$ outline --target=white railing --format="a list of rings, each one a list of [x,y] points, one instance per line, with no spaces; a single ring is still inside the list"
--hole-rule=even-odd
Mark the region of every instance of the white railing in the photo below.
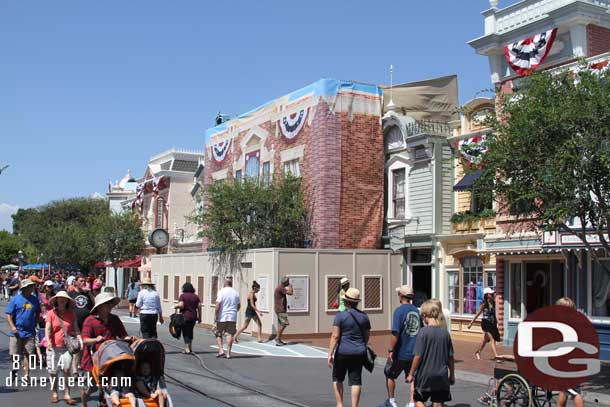
[[[543,18],[550,12],[572,3],[581,2],[605,8],[610,10],[610,0],[525,0],[510,6],[496,12],[496,33],[502,33]]]
[[[574,61],[567,64],[558,66],[549,71],[553,73],[558,73],[563,71],[567,69],[572,71],[576,69],[581,63],[579,59],[578,61]],[[610,60],[610,51],[605,53],[601,54],[584,59],[589,65],[597,63],[604,61]]]
[[[196,150],[182,149],[173,147],[173,148],[158,154],[152,157],[151,157],[149,161],[153,161],[163,157],[169,155],[176,153],[179,153],[195,155],[202,155],[205,153],[201,150]]]

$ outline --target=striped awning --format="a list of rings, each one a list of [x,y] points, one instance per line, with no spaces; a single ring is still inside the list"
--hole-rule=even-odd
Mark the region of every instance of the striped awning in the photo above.
[[[476,170],[466,174],[458,183],[453,186],[453,191],[461,191],[470,190],[473,186],[476,181],[481,177],[482,171],[480,170]]]

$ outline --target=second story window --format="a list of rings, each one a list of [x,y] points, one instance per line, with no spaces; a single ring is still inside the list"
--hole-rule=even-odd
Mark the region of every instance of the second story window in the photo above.
[[[284,162],[284,173],[287,174],[291,174],[291,175],[296,177],[300,177],[300,171],[299,160],[297,159],[293,159],[295,160],[291,160]]]
[[[156,211],[155,222],[156,227],[162,228],[164,227],[163,223],[164,209],[164,199],[162,198],[158,198],[157,203]]]
[[[393,212],[394,218],[405,218],[405,198],[406,194],[405,187],[405,168],[400,168],[402,169],[392,170],[393,180]]]
[[[260,160],[259,159],[260,155],[258,150],[254,152],[248,153],[246,155],[246,162],[245,175],[246,177],[254,180],[258,179],[259,173]]]
[[[268,161],[263,163],[262,172],[263,181],[264,185],[269,185],[271,181],[270,164]]]

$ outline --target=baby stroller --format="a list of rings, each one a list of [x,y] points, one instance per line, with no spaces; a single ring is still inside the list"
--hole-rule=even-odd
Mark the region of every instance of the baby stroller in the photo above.
[[[103,343],[93,355],[93,367],[92,374],[99,388],[105,383],[109,383],[112,380],[110,376],[113,368],[120,364],[127,374],[133,377],[136,370],[137,362],[137,358],[133,351],[132,347],[136,347],[138,342],[143,342],[146,340],[136,340],[133,345],[131,348],[127,341],[111,340]],[[157,399],[137,397],[136,402],[137,407],[173,407],[171,398],[167,397],[166,406],[160,406]],[[148,354],[144,356],[139,352],[141,358],[150,362],[159,360],[159,365],[162,373],[164,361],[164,351],[162,346],[159,342],[158,345],[162,351],[157,350],[157,355]],[[112,403],[107,389],[102,389],[103,397],[107,406],[111,407]],[[126,397],[121,396],[119,400],[121,407],[131,407],[130,400]],[[146,347],[152,347],[155,345],[147,345]]]
[[[164,391],[166,399],[165,406],[159,406],[162,407],[173,407],[173,403],[171,397],[167,391],[165,384],[164,372],[165,356],[165,351],[161,342],[154,338],[148,339],[144,339],[138,338],[130,345],[136,360],[136,371],[139,371],[139,363],[143,361],[150,363],[152,375],[158,384],[157,388]],[[156,401],[158,400],[150,399],[152,401]],[[149,406],[157,406],[153,404]]]

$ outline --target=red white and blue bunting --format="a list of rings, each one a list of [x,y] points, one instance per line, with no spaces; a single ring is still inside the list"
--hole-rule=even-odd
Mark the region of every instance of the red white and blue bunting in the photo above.
[[[457,146],[462,158],[466,161],[466,165],[470,167],[475,167],[479,166],[485,153],[487,152],[487,148],[484,142],[487,136],[483,135],[467,138],[469,139],[460,140],[457,144]]]
[[[231,143],[231,139],[229,138],[212,145],[211,150],[212,150],[212,154],[216,162],[222,162],[225,158],[229,149]]]
[[[161,177],[155,177],[153,180],[153,188],[152,190],[155,195],[158,195],[158,193],[162,185],[162,182],[164,178],[163,176]]]
[[[303,127],[305,123],[308,112],[308,107],[297,112],[287,115],[283,117],[279,120],[279,124],[281,132],[286,138],[290,140],[295,138]]]
[[[556,28],[544,32],[504,46],[504,53],[510,67],[518,74],[523,76],[531,74],[545,59],[552,46],[558,29]]]

